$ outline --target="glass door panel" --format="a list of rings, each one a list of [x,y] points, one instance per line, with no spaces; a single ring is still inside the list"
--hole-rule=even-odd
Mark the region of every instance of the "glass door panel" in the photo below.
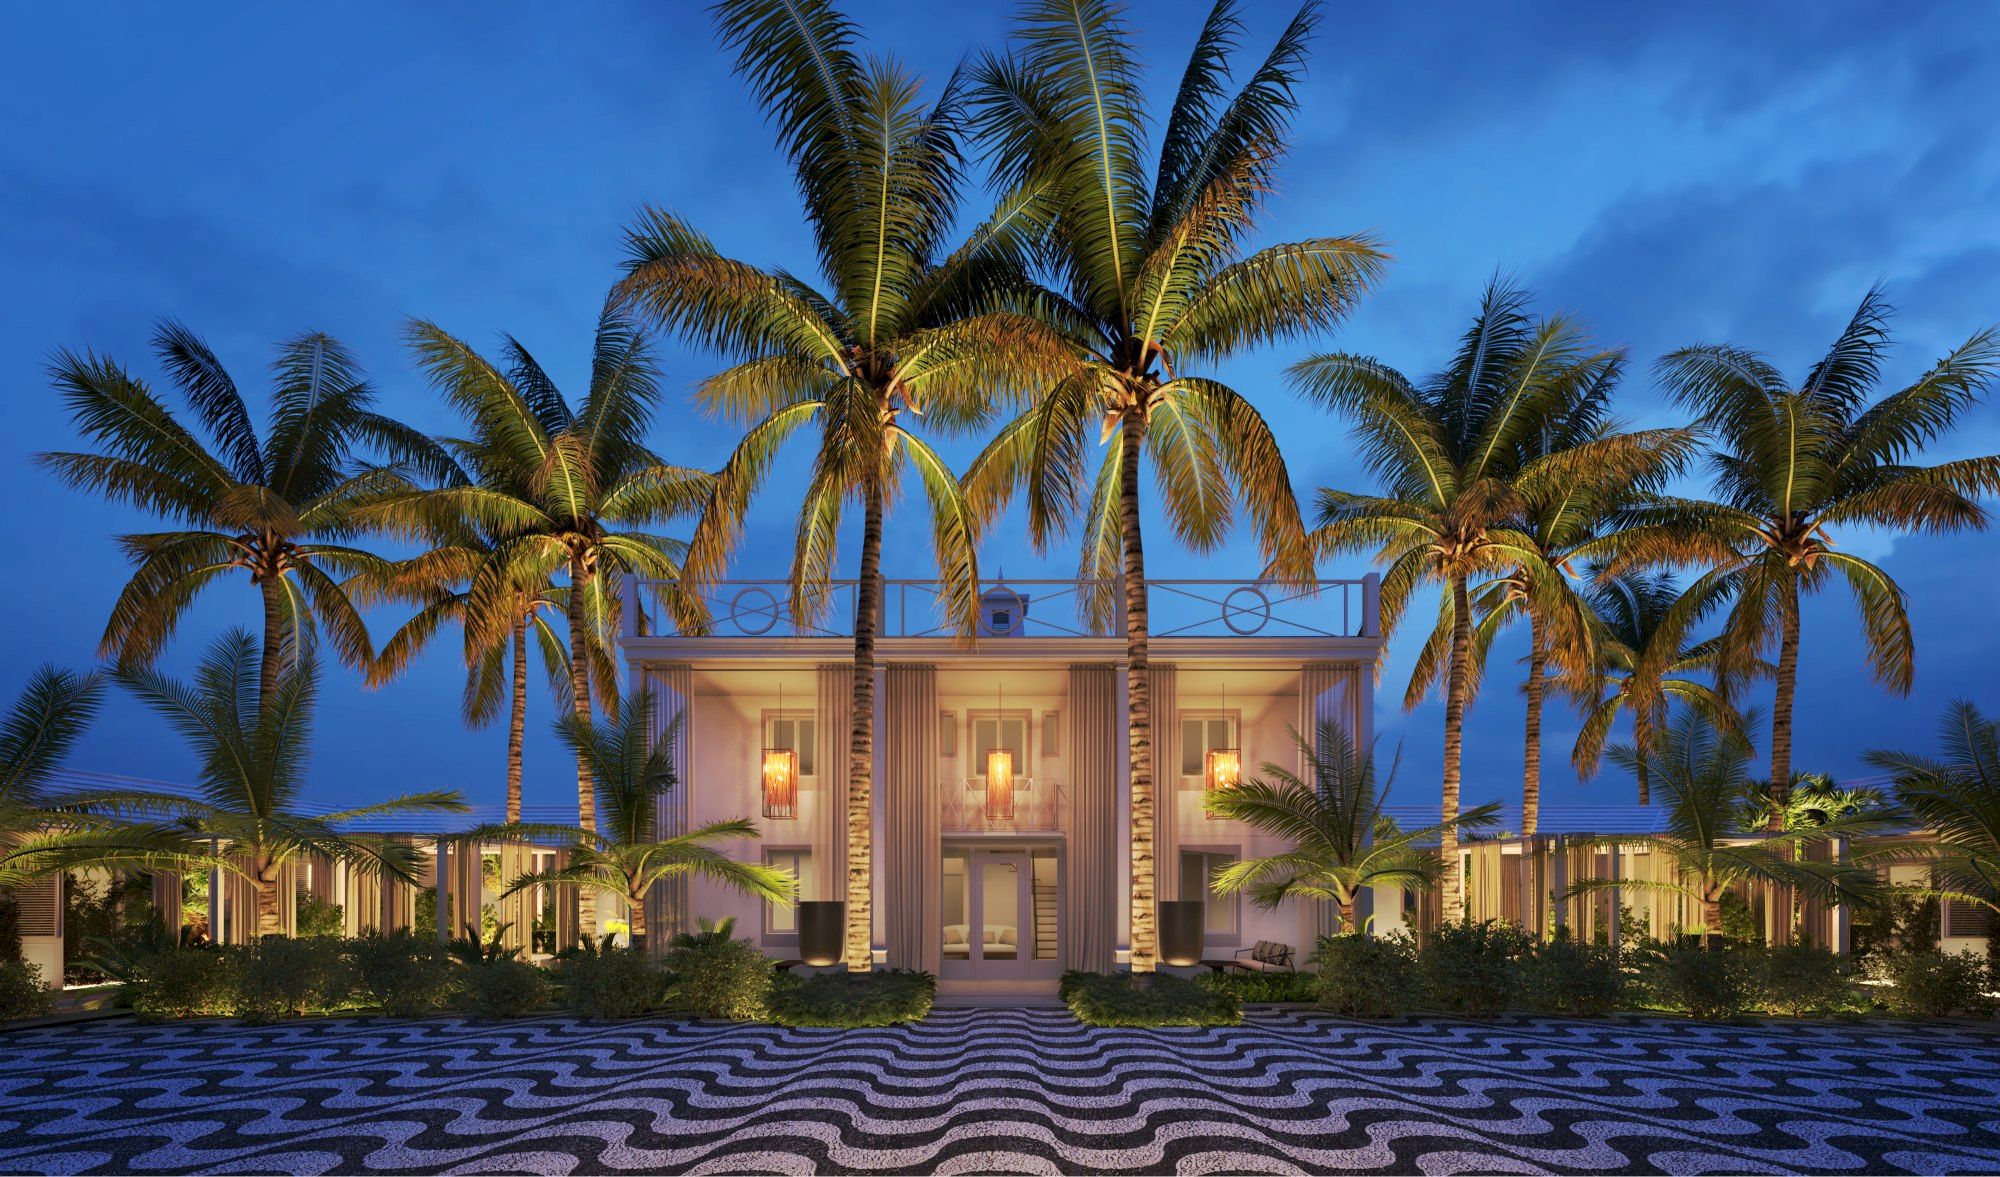
[[[982,979],[1025,977],[1021,932],[1026,859],[1020,855],[1001,856],[982,856],[979,862],[979,897],[981,920],[980,939],[976,949],[979,965],[975,974]]]

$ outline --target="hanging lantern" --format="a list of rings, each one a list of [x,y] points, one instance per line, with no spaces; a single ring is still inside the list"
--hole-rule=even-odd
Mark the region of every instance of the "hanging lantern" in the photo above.
[[[762,753],[762,812],[764,817],[776,819],[792,819],[796,817],[798,786],[798,758],[795,750],[766,748]]]
[[[1237,748],[1208,750],[1205,760],[1205,787],[1210,790],[1233,788],[1241,783],[1242,775],[1241,753]]]
[[[1011,821],[1014,814],[1013,754],[1010,750],[996,749],[989,752],[987,760],[985,808],[986,819],[994,821]]]

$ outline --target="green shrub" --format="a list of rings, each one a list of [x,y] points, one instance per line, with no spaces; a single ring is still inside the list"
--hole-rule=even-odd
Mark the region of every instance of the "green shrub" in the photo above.
[[[179,948],[141,958],[137,963],[136,980],[128,985],[132,1008],[139,1017],[150,1020],[224,1016],[236,1011],[237,981],[241,968],[242,949],[213,947]]]
[[[296,935],[303,938],[338,937],[343,935],[345,929],[344,906],[323,899],[306,890],[296,895],[294,925]]]
[[[632,1017],[662,1004],[666,976],[639,951],[606,945],[578,951],[559,958],[555,971],[565,1005],[590,1018],[614,1019]]]
[[[1553,940],[1534,944],[1522,961],[1522,999],[1531,1009],[1588,1016],[1602,1015],[1620,1006],[1624,996],[1625,979],[1616,955],[1607,946],[1583,943],[1563,928]]]
[[[748,940],[733,938],[734,919],[726,919],[717,925],[703,921],[699,932],[676,935],[662,963],[666,973],[666,1000],[670,1006],[699,1016],[737,1020],[757,1020],[766,1017],[773,981],[773,961]]]
[[[1886,998],[1890,1009],[1900,1016],[1925,1018],[1947,1016],[1956,1012],[1984,1014],[1992,1012],[1993,1001],[1985,992],[1987,973],[1985,961],[1976,955],[1930,951],[1894,954],[1882,961],[1881,972],[1890,985]]]
[[[546,1007],[554,996],[555,986],[545,969],[522,960],[504,957],[484,961],[464,969],[462,977],[464,1000],[473,1012],[489,1018],[509,1018],[525,1016]]]
[[[1868,1004],[1857,992],[1850,962],[1831,950],[1805,944],[1775,946],[1767,951],[1763,979],[1763,999],[1766,1009],[1798,1017],[1862,1012]]]
[[[1130,973],[1103,974],[1074,971],[1063,974],[1059,989],[1062,998],[1079,1020],[1098,1027],[1134,1027],[1235,1025],[1241,1022],[1241,1004],[1234,994],[1205,986],[1193,980],[1162,973],[1151,974],[1148,982],[1138,984]]]
[[[878,969],[865,976],[839,971],[804,977],[789,974],[777,977],[768,999],[768,1018],[779,1025],[854,1028],[882,1026],[922,1020],[932,1009],[936,985],[934,976],[923,971]]]
[[[1428,1008],[1477,1016],[1491,1016],[1519,1004],[1523,995],[1524,961],[1532,940],[1514,926],[1493,921],[1446,925],[1437,929],[1418,953],[1416,974],[1421,998]]]
[[[385,934],[370,933],[347,943],[360,993],[389,1015],[401,1017],[420,1016],[441,1010],[454,999],[460,978],[444,945],[408,930],[400,930]]]
[[[0,1021],[48,1016],[54,1012],[54,996],[46,985],[39,966],[12,959],[0,959]]]
[[[1311,1002],[1317,1000],[1314,975],[1304,972],[1267,971],[1263,972],[1245,972],[1209,973],[1195,979],[1206,987],[1231,993],[1242,1003]]]
[[[1721,947],[1706,949],[1689,939],[1649,949],[1640,955],[1640,970],[1649,998],[1656,1006],[1708,1020],[1726,1020],[1736,1017],[1753,1004],[1763,973],[1763,953],[1755,948]]]
[[[349,1005],[354,988],[352,971],[340,941],[330,938],[298,939],[269,936],[245,952],[237,976],[236,1014],[250,1021],[268,1021],[328,1012]]]
[[[1317,966],[1313,989],[1319,1004],[1333,1012],[1349,1016],[1385,1017],[1407,1012],[1415,1003],[1414,985],[1416,965],[1415,943],[1404,933],[1379,938],[1350,933],[1321,937],[1308,960]]]

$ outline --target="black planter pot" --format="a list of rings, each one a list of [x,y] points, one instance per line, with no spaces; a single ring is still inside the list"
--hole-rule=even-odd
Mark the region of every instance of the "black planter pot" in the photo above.
[[[1158,902],[1159,943],[1160,961],[1165,964],[1178,967],[1192,966],[1198,963],[1202,956],[1204,932],[1204,903],[1198,900],[1175,900]]]
[[[839,963],[843,955],[845,926],[845,901],[802,901],[797,904],[800,959],[809,966],[827,966]]]

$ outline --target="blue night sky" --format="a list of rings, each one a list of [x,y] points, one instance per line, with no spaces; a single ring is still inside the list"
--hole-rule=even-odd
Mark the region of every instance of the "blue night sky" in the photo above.
[[[514,332],[574,389],[585,372],[592,322],[619,258],[620,230],[646,201],[685,213],[738,257],[807,269],[812,261],[787,175],[694,4],[41,5],[14,9],[0,65],[0,271],[7,275],[0,344],[5,416],[0,545],[15,555],[0,600],[12,624],[0,685],[8,699],[37,662],[86,666],[126,571],[111,536],[153,526],[136,512],[74,497],[28,463],[32,452],[76,443],[43,368],[57,346],[94,347],[151,376],[150,324],[173,315],[201,332],[251,391],[276,340],[311,328],[333,333],[362,357],[389,411],[438,432],[455,425],[399,353],[403,318],[421,314],[476,342]],[[1623,413],[1640,424],[1671,419],[1644,373],[1653,356],[1687,342],[1729,340],[1760,348],[1794,374],[1818,356],[1871,282],[1886,279],[1902,309],[1890,379],[1906,381],[1974,330],[2000,320],[1999,12],[1988,4],[1462,4],[1335,3],[1321,32],[1286,184],[1270,206],[1265,240],[1374,229],[1397,258],[1379,290],[1327,346],[1371,353],[1415,373],[1441,364],[1490,273],[1509,273],[1634,353]],[[2000,709],[1992,585],[2000,579],[2000,537],[1945,539],[1850,534],[1848,546],[1884,559],[1909,592],[1919,638],[1918,686],[1910,699],[1889,698],[1869,682],[1846,598],[1820,597],[1807,611],[1796,763],[1850,775],[1869,746],[1927,746],[1941,704],[1963,694]],[[457,786],[488,802],[499,793],[503,735],[462,728],[456,650],[444,642],[426,663],[392,687],[365,694],[351,671],[330,669],[313,781],[321,800],[363,800],[418,787]],[[852,0],[873,48],[910,59],[936,81],[963,55],[1004,36],[1008,4],[892,0]],[[1299,491],[1362,479],[1340,427],[1294,401],[1276,375],[1302,348],[1246,356],[1224,372],[1275,420]],[[1467,803],[1518,791],[1521,702],[1503,675],[1521,651],[1507,647],[1469,723]],[[74,767],[186,781],[195,767],[160,721],[120,698],[74,760]],[[1384,674],[1378,727],[1406,745],[1401,801],[1433,795],[1442,707],[1399,710],[1418,625],[1396,642]],[[733,438],[679,399],[706,361],[669,347],[669,404],[653,438],[669,459],[713,466]],[[1144,4],[1138,19],[1157,108],[1167,100],[1203,11],[1194,3]],[[184,627],[166,665],[184,671],[209,635],[256,619],[256,596],[245,580],[213,590]],[[1628,801],[1630,784],[1611,774],[1580,787],[1566,768],[1574,717],[1552,707],[1547,791],[1554,801]],[[528,801],[554,804],[574,795],[539,693],[531,699]],[[1254,561],[1246,542],[1200,561],[1175,550],[1159,530],[1148,554],[1158,575],[1226,576]],[[780,486],[753,516],[748,552],[787,550],[795,487]],[[992,538],[984,559],[1016,576],[1066,573],[1071,551],[1037,562],[1013,527]],[[889,576],[927,572],[920,518],[908,512],[887,539]],[[2000,451],[2000,404],[1988,404],[1936,457]],[[1254,4],[1260,54],[1284,6]],[[781,567],[738,563],[743,575],[781,575]]]

